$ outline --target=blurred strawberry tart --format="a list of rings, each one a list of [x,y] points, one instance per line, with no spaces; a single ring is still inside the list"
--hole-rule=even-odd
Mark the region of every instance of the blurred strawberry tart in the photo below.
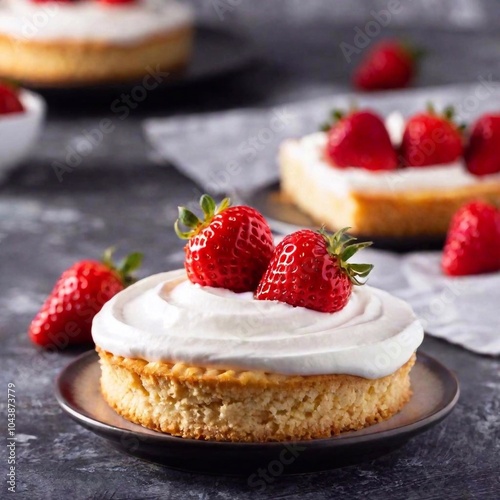
[[[451,108],[441,114],[430,108],[405,120],[398,112],[389,116],[386,123],[375,113],[369,110],[355,110],[346,114],[334,113],[332,123],[326,124],[324,130],[301,138],[285,140],[280,149],[279,158],[281,174],[281,187],[284,198],[294,204],[320,224],[326,224],[331,230],[349,226],[353,234],[396,237],[444,235],[454,212],[463,204],[474,199],[500,204],[500,115],[490,114],[480,117],[468,133],[454,123]]]
[[[212,199],[204,195],[201,201],[204,215],[201,220],[187,209],[181,209],[176,232],[188,241],[185,247],[185,269],[157,274],[136,283],[107,302],[94,319],[92,331],[102,370],[101,388],[104,398],[114,410],[128,420],[158,431],[188,438],[224,441],[259,442],[324,438],[346,431],[360,429],[392,416],[406,404],[411,396],[409,373],[415,361],[415,352],[424,337],[422,328],[408,304],[382,291],[362,284],[372,265],[348,263],[349,258],[367,245],[346,238],[344,230],[332,236],[324,231],[301,230],[288,236],[274,248],[271,232],[261,213],[247,206],[230,207],[226,200],[217,208]],[[180,222],[189,229],[183,232]]]
[[[0,0],[0,76],[43,86],[59,86],[139,80],[148,76],[165,77],[164,73],[182,69],[189,61],[193,36],[193,18],[191,10],[186,4],[173,0],[160,1],[156,0]]]

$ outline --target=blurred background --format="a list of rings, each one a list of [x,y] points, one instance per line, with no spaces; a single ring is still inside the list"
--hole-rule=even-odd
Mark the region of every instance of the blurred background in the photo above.
[[[88,464],[100,459],[103,465],[93,491],[97,495],[99,485],[122,487],[123,471],[133,469],[152,498],[164,497],[166,485],[157,482],[157,469],[130,461],[130,469],[119,468],[126,459],[103,447],[92,454],[96,440],[62,416],[53,397],[53,380],[75,352],[36,357],[25,331],[61,272],[80,258],[98,258],[104,249],[115,244],[121,255],[133,250],[144,251],[145,258],[140,277],[182,266],[184,246],[171,229],[179,206],[198,199],[203,188],[178,170],[175,158],[167,158],[145,138],[144,120],[165,119],[173,149],[188,159],[223,162],[227,151],[269,118],[260,110],[317,98],[341,96],[355,92],[351,82],[352,73],[374,40],[397,37],[423,49],[425,54],[411,88],[445,98],[450,84],[492,85],[500,79],[500,3],[493,0],[225,0],[189,0],[195,11],[197,31],[194,58],[184,75],[173,77],[127,108],[126,114],[116,113],[116,104],[131,92],[130,85],[101,85],[84,88],[34,88],[47,102],[47,115],[38,140],[23,161],[13,167],[0,182],[0,331],[2,346],[2,367],[25,391],[25,412],[21,421],[26,434],[40,435],[24,458],[26,488],[41,488],[49,499],[53,484],[67,492],[88,493]],[[462,477],[473,477],[480,491],[492,492],[495,487],[484,470],[491,470],[491,478],[498,472],[498,455],[493,436],[498,435],[498,364],[495,358],[482,356],[429,336],[423,347],[467,380],[462,403],[449,421],[448,436],[439,430],[426,436],[408,452],[416,461],[401,457],[382,461],[365,473],[356,472],[298,480],[287,485],[289,494],[305,483],[314,499],[317,487],[345,494],[359,480],[383,493],[414,482],[413,474],[419,473],[419,483],[432,495],[437,487],[453,486],[457,498],[467,489]],[[179,499],[188,488],[202,495],[209,480],[193,476],[169,476]],[[61,426],[68,437],[57,441],[54,462],[30,463],[30,456],[46,456]],[[114,129],[89,145],[89,138],[105,119],[111,120]],[[213,485],[214,491],[226,488],[227,498],[236,498],[237,485],[231,479]],[[59,167],[76,151],[80,160],[61,176]],[[268,162],[273,162],[277,145],[273,143],[262,153]],[[391,91],[373,94],[375,98],[392,99]],[[415,489],[407,498],[420,498]],[[0,0],[0,17],[6,2]],[[308,123],[312,131],[320,123]],[[232,110],[230,115],[212,114]],[[444,463],[448,473],[440,475]],[[499,96],[496,86],[491,95]]]
[[[82,168],[93,169],[99,162],[106,162],[106,168],[125,169],[124,163],[144,162],[146,152],[139,121],[146,116],[169,116],[181,113],[197,113],[238,107],[265,106],[317,97],[351,89],[350,75],[364,54],[363,47],[348,63],[342,51],[342,44],[354,44],[355,36],[380,14],[383,18],[391,2],[358,0],[350,2],[276,0],[272,2],[240,0],[192,0],[199,24],[220,32],[230,32],[244,38],[244,44],[209,50],[209,60],[200,60],[197,77],[155,90],[124,120],[117,123],[119,133],[110,135],[105,142],[94,149]],[[427,52],[414,86],[433,86],[451,83],[476,81],[482,75],[497,81],[500,75],[500,41],[498,31],[499,3],[485,0],[409,1],[395,1],[387,26],[382,26],[370,40],[398,36],[422,48]],[[42,166],[51,161],[61,159],[66,150],[61,146],[77,138],[81,130],[92,125],[98,116],[113,116],[109,106],[124,90],[100,89],[94,92],[44,92],[49,104],[49,119],[36,155],[14,175],[13,184],[52,174]],[[203,52],[203,36],[199,39],[198,50]],[[229,59],[219,70],[220,59]]]

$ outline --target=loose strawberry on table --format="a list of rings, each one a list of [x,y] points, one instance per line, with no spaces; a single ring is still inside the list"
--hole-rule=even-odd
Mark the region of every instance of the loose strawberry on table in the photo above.
[[[328,126],[328,137],[325,156],[333,162],[334,166],[341,168],[350,167],[358,167],[370,170],[392,170],[397,168],[397,156],[384,123],[380,117],[368,110],[350,112],[344,115],[338,112],[333,113],[334,123]]]
[[[189,240],[185,246],[185,266],[189,280],[197,284],[219,288],[224,288],[237,292],[254,291],[272,256],[274,245],[272,233],[263,216],[256,210],[247,206],[230,206],[230,201],[227,197],[217,206],[211,196],[203,195],[199,201],[204,215],[202,221],[185,207],[179,207],[179,218],[176,222],[175,229],[178,237]],[[187,227],[189,231],[183,231],[179,228],[181,224]]]
[[[255,292],[255,298],[259,300],[275,300],[323,312],[336,312],[345,307],[352,292],[353,285],[362,285],[360,278],[366,278],[373,267],[369,264],[352,264],[347,262],[356,252],[370,245],[372,242],[354,243],[355,238],[347,238],[345,228],[332,235],[323,230],[315,231],[304,229],[286,236],[277,246],[270,263]]]
[[[71,344],[91,343],[91,326],[93,318],[106,302],[134,281],[130,274],[140,266],[142,259],[142,253],[133,253],[123,260],[119,266],[115,267],[112,262],[112,250],[107,250],[102,262],[91,260],[85,260],[77,262],[63,273],[56,283],[52,291],[31,323],[29,330],[30,339],[36,344],[44,347],[57,348],[63,348]]]
[[[490,204],[480,201],[475,201],[465,205],[456,212],[450,224],[442,257],[442,269],[445,274],[452,276],[470,275],[500,271],[500,210]]]
[[[354,73],[353,78],[354,85],[359,89],[369,91],[402,88],[407,86],[413,78],[416,72],[416,64],[422,53],[397,40],[385,40],[376,44],[368,53]]]
[[[475,123],[472,127],[468,144],[465,153],[465,158],[468,170],[473,174],[478,176],[487,175],[500,172],[500,114],[483,114]]]
[[[463,140],[462,127],[457,125],[453,121],[454,110],[450,107],[446,108],[442,114],[438,114],[432,105],[429,105],[427,111],[415,115],[408,120],[406,124],[400,149],[402,161],[405,166],[420,167],[451,163],[460,158],[463,152]]]

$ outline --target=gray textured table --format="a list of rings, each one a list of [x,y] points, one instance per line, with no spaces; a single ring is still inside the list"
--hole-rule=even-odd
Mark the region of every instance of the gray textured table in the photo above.
[[[263,491],[254,490],[243,479],[197,475],[169,470],[123,455],[61,413],[53,395],[54,379],[63,366],[76,355],[76,351],[46,355],[35,350],[26,337],[26,327],[61,270],[81,257],[97,257],[104,248],[113,243],[123,250],[142,249],[146,255],[143,275],[180,266],[182,243],[175,238],[171,228],[178,204],[193,198],[197,188],[172,168],[159,167],[149,161],[139,122],[144,117],[229,108],[233,106],[265,105],[334,92],[347,87],[346,67],[339,54],[339,42],[352,39],[354,25],[363,26],[371,14],[365,3],[353,1],[351,9],[329,7],[329,2],[314,1],[307,8],[294,1],[280,1],[270,8],[266,2],[225,2],[235,6],[222,21],[211,3],[203,8],[203,16],[220,25],[246,29],[254,38],[264,62],[238,76],[151,96],[126,120],[116,121],[116,130],[59,183],[50,164],[63,157],[81,133],[106,116],[112,117],[108,102],[86,102],[81,99],[52,101],[49,119],[37,152],[0,187],[0,233],[1,275],[0,316],[1,410],[6,415],[7,383],[15,384],[17,403],[17,495],[24,498],[224,498],[374,498],[499,498],[500,486],[500,365],[497,359],[478,356],[443,342],[427,337],[421,349],[436,357],[457,373],[462,385],[462,396],[454,413],[440,425],[413,440],[401,450],[370,463],[312,475],[278,478]],[[471,9],[455,10],[455,25],[436,32],[428,28],[412,32],[412,37],[433,49],[418,84],[431,85],[457,81],[474,81],[481,74],[500,79],[498,39],[491,29],[491,6],[473,2]],[[443,14],[414,11],[407,9],[384,32],[401,31],[399,25],[421,18],[430,23],[444,19]],[[2,493],[6,484],[6,447],[1,446]],[[8,427],[2,416],[2,437]]]

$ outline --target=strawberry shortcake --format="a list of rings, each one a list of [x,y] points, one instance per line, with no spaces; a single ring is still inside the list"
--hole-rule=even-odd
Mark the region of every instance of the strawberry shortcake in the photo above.
[[[184,68],[190,57],[193,35],[193,18],[191,10],[186,4],[173,0],[160,1],[154,0],[1,0],[0,5],[0,77],[9,78],[42,86],[66,86],[87,84],[120,82],[130,80],[139,80],[152,72],[170,72]]]
[[[450,109],[441,115],[431,108],[411,117],[405,122],[400,114],[392,114],[385,124],[376,113],[369,110],[356,110],[344,115],[335,113],[333,122],[320,131],[298,139],[288,139],[280,146],[279,159],[282,191],[284,200],[293,203],[320,225],[325,224],[332,230],[350,226],[352,234],[395,237],[418,236],[441,236],[445,234],[453,213],[463,204],[474,199],[500,204],[500,127],[490,114],[481,118],[469,135],[453,122]]]
[[[343,230],[333,235],[323,231],[302,230],[289,235],[274,248],[271,231],[260,213],[249,207],[230,207],[227,200],[217,207],[211,198],[204,196],[201,201],[204,214],[202,220],[187,209],[181,209],[176,232],[186,240],[184,269],[157,274],[136,283],[108,301],[94,319],[92,331],[101,366],[101,391],[108,404],[126,419],[149,428],[181,437],[207,440],[249,442],[300,440],[329,437],[345,431],[360,429],[390,417],[399,411],[411,398],[410,371],[415,361],[415,352],[423,338],[423,330],[409,305],[385,292],[362,284],[373,266],[349,263],[349,259],[368,244],[347,239]]]

